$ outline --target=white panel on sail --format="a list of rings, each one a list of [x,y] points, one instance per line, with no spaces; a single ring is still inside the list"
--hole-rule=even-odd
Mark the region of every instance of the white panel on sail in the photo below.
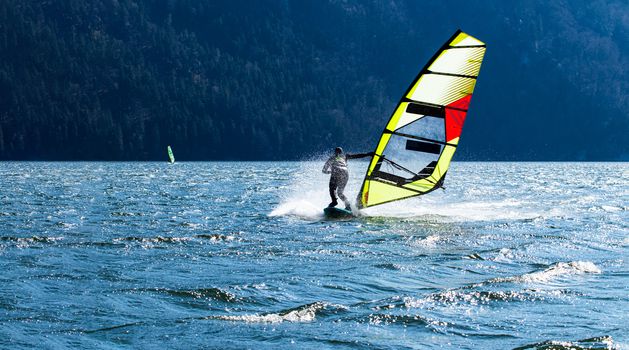
[[[395,130],[399,129],[425,116],[423,115],[413,114],[411,113],[403,112],[396,126]]]
[[[467,36],[462,40],[452,46],[456,47],[461,46],[473,46],[484,45],[484,43],[480,41],[475,38],[463,33],[459,34]],[[454,42],[456,42],[458,38],[453,41]]]
[[[452,74],[475,76],[478,75],[484,54],[486,48],[480,48],[450,49],[444,51],[428,69],[433,72],[447,73]]]
[[[416,101],[442,105],[447,105],[468,95],[472,94],[475,83],[475,79],[431,74],[425,74],[420,79],[408,98]]]

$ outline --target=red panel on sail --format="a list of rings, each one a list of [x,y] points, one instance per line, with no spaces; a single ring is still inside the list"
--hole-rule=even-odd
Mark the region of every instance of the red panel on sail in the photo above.
[[[447,105],[447,107],[451,107],[461,109],[468,110],[472,95],[470,94],[466,96]]]
[[[455,138],[460,137],[470,101],[472,95],[468,95],[446,106],[445,112],[446,136],[446,141],[449,142]],[[456,108],[458,109],[451,109]]]

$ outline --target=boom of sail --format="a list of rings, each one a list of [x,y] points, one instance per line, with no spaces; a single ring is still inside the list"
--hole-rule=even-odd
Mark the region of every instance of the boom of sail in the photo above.
[[[425,194],[441,187],[457,146],[486,48],[485,44],[477,39],[458,30],[438,51],[429,61],[412,83],[396,107],[382,134],[370,163],[358,197],[358,206],[364,208]]]

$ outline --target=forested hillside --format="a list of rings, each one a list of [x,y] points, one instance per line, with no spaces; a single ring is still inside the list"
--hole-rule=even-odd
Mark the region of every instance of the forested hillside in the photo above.
[[[461,160],[629,160],[629,97],[629,6],[626,1],[545,1],[493,2],[447,1],[443,2],[331,0],[327,1],[275,0],[248,1],[234,0],[93,0],[39,1],[7,0],[0,1],[0,159],[77,160],[164,160],[166,144],[172,145],[178,160],[249,159],[303,159],[341,145],[350,150],[370,150],[403,91],[435,50],[459,27],[487,43],[488,48],[457,158]]]

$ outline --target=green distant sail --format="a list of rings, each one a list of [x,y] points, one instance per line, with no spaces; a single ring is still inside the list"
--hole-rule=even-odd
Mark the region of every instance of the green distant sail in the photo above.
[[[167,148],[168,158],[169,156],[169,161],[170,163],[174,163],[175,161],[175,159],[171,146],[168,146]]]

